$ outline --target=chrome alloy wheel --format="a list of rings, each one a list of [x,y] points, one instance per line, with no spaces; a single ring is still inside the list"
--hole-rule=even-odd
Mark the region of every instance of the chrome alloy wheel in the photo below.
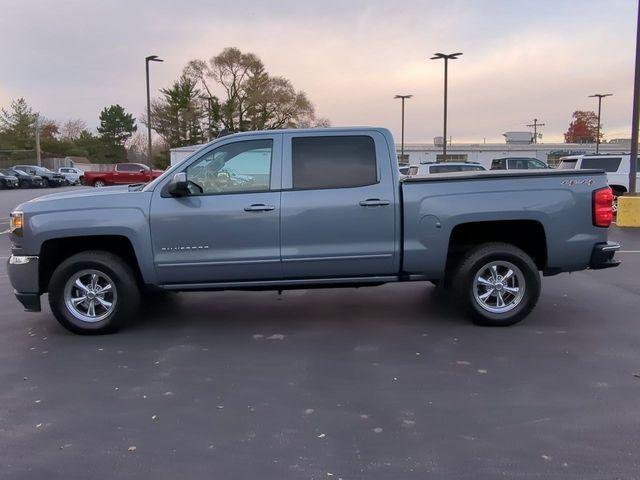
[[[518,267],[511,263],[506,261],[493,261],[486,264],[479,269],[475,275],[473,285],[473,292],[475,300],[482,309],[492,313],[499,314],[509,312],[518,306],[524,297],[525,289],[525,279],[523,273]]]
[[[115,288],[114,283],[109,276],[100,271],[92,269],[88,269],[77,272],[69,278],[65,285],[64,292],[64,298],[65,304],[69,312],[77,319],[83,322],[93,323],[98,322],[106,318],[114,311],[117,301],[117,292]]]

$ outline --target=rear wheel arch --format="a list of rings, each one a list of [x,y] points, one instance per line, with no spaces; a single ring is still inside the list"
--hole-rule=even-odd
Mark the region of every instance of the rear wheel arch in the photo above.
[[[447,254],[446,270],[451,272],[464,257],[470,249],[482,244],[499,242],[512,245],[522,250],[532,259],[539,270],[544,270],[547,264],[547,241],[545,229],[541,222],[534,220],[499,220],[493,221],[470,222],[458,224],[452,229],[449,239]]]

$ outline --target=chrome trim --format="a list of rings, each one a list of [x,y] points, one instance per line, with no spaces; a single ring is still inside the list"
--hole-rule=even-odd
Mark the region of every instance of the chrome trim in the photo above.
[[[388,258],[393,257],[393,254],[368,254],[366,255],[352,255],[338,256],[316,257],[285,258],[282,259],[283,262],[294,262],[317,261],[324,261],[347,260],[371,259]]]
[[[249,260],[227,261],[214,261],[192,262],[159,263],[155,266],[164,268],[167,267],[176,267],[219,266],[235,265],[258,264],[278,263],[281,261],[278,259],[266,259],[262,260]]]

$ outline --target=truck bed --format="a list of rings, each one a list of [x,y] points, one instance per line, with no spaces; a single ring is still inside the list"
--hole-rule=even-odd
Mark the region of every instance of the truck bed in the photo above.
[[[595,189],[607,186],[605,173],[599,170],[542,170],[538,171],[505,172],[501,171],[459,172],[437,175],[405,177],[401,179],[404,254],[401,270],[410,275],[421,274],[438,278],[445,269],[446,258],[440,253],[448,250],[450,240],[457,225],[478,224],[489,227],[490,222],[506,235],[514,231],[513,223],[500,228],[500,222],[531,222],[544,231],[541,248],[546,254],[545,268],[546,272],[571,271],[587,268],[594,243],[606,241],[606,229],[594,227],[592,217],[592,194]]]

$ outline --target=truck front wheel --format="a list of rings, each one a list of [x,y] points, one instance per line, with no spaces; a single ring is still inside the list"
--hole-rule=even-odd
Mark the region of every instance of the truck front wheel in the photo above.
[[[59,323],[72,332],[79,334],[101,334],[114,332],[123,326],[138,310],[140,299],[140,293],[134,272],[119,256],[104,251],[85,251],[72,256],[65,260],[55,269],[49,284],[49,301],[51,309]]]
[[[517,323],[523,319],[532,311],[540,295],[541,283],[538,269],[529,255],[522,250],[510,244],[496,242],[484,244],[472,249],[459,264],[454,274],[453,283],[456,297],[460,299],[474,322],[479,325],[490,326],[508,326]]]

